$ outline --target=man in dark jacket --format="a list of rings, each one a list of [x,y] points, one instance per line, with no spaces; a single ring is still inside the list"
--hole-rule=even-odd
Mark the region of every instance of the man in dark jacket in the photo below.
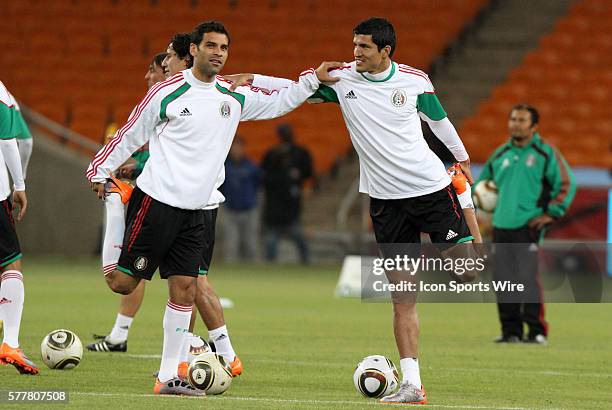
[[[301,264],[309,264],[309,253],[308,246],[305,240],[300,222],[303,185],[305,181],[313,175],[311,155],[307,150],[295,144],[292,127],[288,124],[281,124],[277,129],[280,143],[269,150],[265,155],[261,165],[263,176],[264,197],[263,220],[266,231],[266,261],[275,261],[277,257],[278,243],[281,236],[289,236],[295,243],[300,255]]]
[[[258,224],[257,196],[260,184],[260,169],[245,155],[244,140],[237,135],[234,140],[225,164],[225,181],[220,190],[226,198],[224,209],[224,255],[226,262],[235,262],[239,260],[252,261],[257,257]]]

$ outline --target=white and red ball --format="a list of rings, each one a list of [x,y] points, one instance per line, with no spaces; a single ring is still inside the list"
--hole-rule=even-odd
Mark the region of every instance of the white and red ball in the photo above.
[[[354,372],[353,379],[356,390],[366,397],[371,398],[379,398],[393,393],[397,388],[399,384],[399,376],[395,366],[387,357],[380,355],[372,355],[364,358],[357,366]]]
[[[43,362],[51,369],[59,369],[63,370],[72,369],[80,363],[83,353],[83,347],[81,341],[75,333],[69,330],[63,329],[57,329],[46,335],[41,344],[41,357]]]

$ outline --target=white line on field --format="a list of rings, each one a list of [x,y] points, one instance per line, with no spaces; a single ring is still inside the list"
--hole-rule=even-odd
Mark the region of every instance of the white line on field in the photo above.
[[[157,354],[148,354],[150,355],[144,354],[125,354],[126,357],[134,358],[139,359],[161,359],[161,355]],[[121,355],[122,358],[125,355]]]
[[[517,374],[523,374],[549,376],[553,376],[574,377],[578,376],[583,377],[608,378],[612,378],[612,373],[595,373],[573,372],[568,372],[551,370],[503,369],[505,373],[511,372]],[[302,366],[331,367],[345,367],[347,363],[333,362],[301,361],[284,360],[251,358],[250,361],[258,363],[281,364],[285,365]],[[497,373],[503,370],[492,368],[467,368],[446,367],[439,369],[444,371],[467,372],[493,372]],[[161,359],[161,355],[131,354],[126,354],[127,357],[139,359]]]
[[[325,404],[336,405],[380,405],[378,402],[365,400],[361,401],[335,400],[311,400],[285,399],[258,397],[220,396],[214,396],[213,400],[223,400],[246,401],[295,404],[304,404],[321,405]],[[181,396],[163,396],[152,394],[113,393],[95,392],[68,392],[72,395],[110,397],[168,397],[176,398]],[[453,409],[457,408],[466,409],[482,409],[505,410],[530,410],[530,408],[518,407],[500,407],[488,406],[466,405],[441,405],[429,404],[419,407],[440,408],[446,408]],[[204,398],[198,397],[188,397],[186,398],[197,400],[201,400]],[[550,408],[542,410],[560,410]]]
[[[563,371],[545,370],[537,371],[539,370],[517,369],[512,369],[506,368],[502,369],[486,368],[448,368],[444,367],[443,371],[470,372],[492,372],[497,373],[501,372],[508,373],[532,375],[551,376],[574,377],[584,377],[607,378],[612,378],[612,373],[587,373],[575,371],[573,372]]]

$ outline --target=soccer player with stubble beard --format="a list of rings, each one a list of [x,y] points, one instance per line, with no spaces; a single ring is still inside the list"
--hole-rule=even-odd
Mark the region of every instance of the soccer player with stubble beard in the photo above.
[[[244,365],[234,350],[224,316],[222,305],[211,283],[208,279],[215,241],[215,224],[219,205],[225,199],[218,189],[223,183],[225,178],[224,168],[222,168],[210,199],[204,208],[204,217],[207,228],[197,286],[195,301],[195,306],[207,328],[211,346],[230,366],[234,377],[242,375]],[[104,336],[93,335],[100,340],[87,345],[87,350],[105,352],[112,351],[126,352],[128,331],[144,297],[144,281],[141,281],[131,294],[122,296],[120,310],[110,335]],[[191,33],[177,33],[172,39],[162,60],[152,63],[145,78],[149,81],[149,88],[159,81],[151,84],[151,79],[163,80],[193,66],[193,58],[190,53]],[[106,195],[105,206],[112,218],[107,218],[107,234],[105,240],[103,260],[106,272],[115,268],[120,255],[121,243],[123,239],[125,222],[123,200],[127,202],[126,195]],[[181,350],[177,373],[180,378],[186,379],[187,375],[189,354],[204,348],[204,343],[199,336],[193,334],[196,316],[196,309],[193,310],[188,333]],[[131,194],[132,190],[128,187],[121,189],[121,183],[115,180],[110,186],[110,193],[124,193]],[[115,241],[106,241],[111,236]]]
[[[175,75],[151,88],[130,120],[94,158],[87,171],[87,176],[99,198],[105,195],[104,186],[109,174],[121,165],[135,150],[149,140],[150,158],[138,179],[128,207],[126,231],[117,269],[104,276],[109,288],[117,293],[129,294],[142,279],[150,280],[159,266],[161,278],[168,278],[169,298],[163,320],[164,336],[161,365],[154,388],[155,394],[204,395],[176,376],[180,350],[187,332],[194,301],[206,227],[202,210],[209,200],[240,121],[276,118],[296,108],[315,92],[322,81],[334,81],[327,72],[338,64],[325,62],[316,70],[310,69],[300,75],[299,81],[275,92],[264,92],[255,88],[242,87],[230,92],[230,83],[217,76],[226,62],[230,44],[229,33],[220,22],[208,21],[197,26],[192,34],[191,54],[194,58],[194,66]]]

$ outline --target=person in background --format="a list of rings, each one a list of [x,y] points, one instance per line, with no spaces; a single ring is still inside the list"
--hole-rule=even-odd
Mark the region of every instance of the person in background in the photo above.
[[[485,165],[477,182],[491,180],[496,184],[498,191],[498,203],[493,215],[493,243],[516,244],[497,248],[494,276],[499,280],[523,281],[528,291],[524,303],[520,303],[514,298],[509,299],[509,295],[498,293],[498,311],[502,333],[494,342],[498,343],[515,343],[523,341],[523,328],[526,323],[529,329],[525,342],[547,345],[548,325],[544,317],[544,303],[539,283],[538,260],[538,245],[542,240],[546,229],[559,218],[565,215],[575,195],[576,186],[573,174],[566,161],[557,149],[544,141],[538,133],[539,113],[535,108],[527,104],[516,104],[510,111],[508,123],[510,138],[506,143],[496,149]]]
[[[245,155],[245,142],[241,137],[235,136],[228,158],[225,163],[225,181],[220,190],[225,197],[223,234],[224,232],[224,256],[226,262],[247,261],[252,261],[256,258],[257,252],[258,229],[259,225],[258,221],[257,196],[261,179],[259,167]]]
[[[311,156],[307,149],[295,144],[293,130],[291,125],[285,123],[278,126],[277,131],[280,143],[272,148],[266,153],[262,162],[264,196],[263,219],[265,234],[266,251],[265,255],[267,262],[273,262],[277,259],[279,239],[283,236],[288,236],[295,244],[298,250],[302,264],[310,264],[309,249],[304,236],[300,220],[302,209],[302,194],[305,181],[313,176]]]

